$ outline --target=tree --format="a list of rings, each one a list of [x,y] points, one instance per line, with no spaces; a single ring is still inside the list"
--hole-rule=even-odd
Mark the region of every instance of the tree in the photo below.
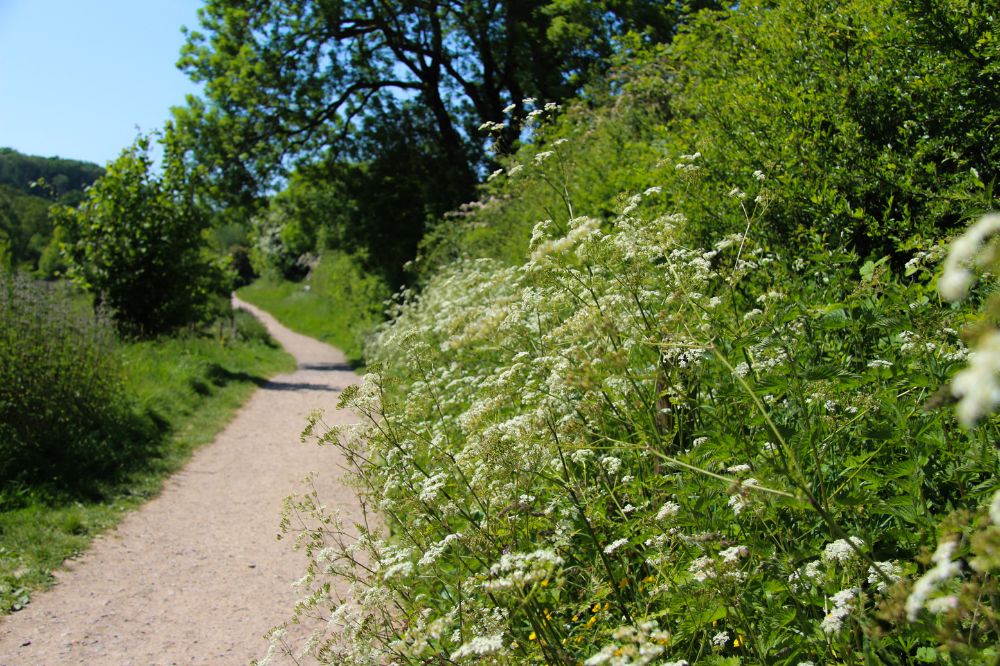
[[[356,121],[374,113],[385,98],[416,98],[432,118],[435,141],[455,165],[483,157],[476,127],[484,121],[501,121],[504,108],[529,96],[555,102],[575,93],[591,76],[602,71],[616,34],[632,31],[667,40],[692,7],[690,3],[665,3],[652,0],[609,1],[583,0],[209,0],[200,12],[202,31],[191,31],[179,64],[194,80],[205,83],[208,102],[194,99],[176,113],[178,125],[199,138],[191,147],[216,154],[208,163],[242,172],[241,178],[262,182],[290,156],[313,155],[332,146],[339,153],[362,125]],[[520,131],[515,121],[506,138],[511,145]],[[717,6],[717,2],[702,0],[692,6]],[[469,143],[481,149],[469,152]],[[522,109],[513,118],[523,118]]]
[[[220,277],[204,251],[207,217],[196,197],[199,172],[182,163],[172,148],[168,137],[162,141],[165,149],[162,175],[154,173],[148,137],[141,137],[109,165],[105,175],[89,190],[87,198],[77,209],[62,208],[58,217],[75,242],[66,246],[72,276],[95,295],[96,304],[109,307],[120,329],[129,334],[152,335],[167,332],[196,321],[205,313],[210,294],[219,287]]]

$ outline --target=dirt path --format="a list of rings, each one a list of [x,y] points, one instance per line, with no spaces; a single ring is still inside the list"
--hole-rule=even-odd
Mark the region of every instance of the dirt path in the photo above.
[[[27,609],[0,620],[0,663],[4,666],[63,665],[244,664],[267,653],[263,633],[289,618],[296,596],[290,585],[305,572],[305,555],[291,550],[290,540],[275,540],[282,499],[303,489],[301,481],[311,471],[319,472],[316,481],[325,505],[358,516],[354,493],[338,484],[337,451],[299,443],[306,417],[314,408],[326,408],[328,424],[353,420],[351,415],[335,412],[338,391],[358,380],[338,350],[279,326],[271,316],[243,304],[263,320],[272,334],[298,361],[298,371],[275,378],[258,390],[214,443],[198,451],[187,465],[167,482],[162,494],[125,518],[118,528],[97,539],[89,550],[57,574],[58,586],[37,595]]]

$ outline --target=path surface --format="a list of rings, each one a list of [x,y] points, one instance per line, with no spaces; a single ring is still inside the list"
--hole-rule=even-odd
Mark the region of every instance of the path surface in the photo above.
[[[272,380],[259,389],[214,442],[198,451],[182,470],[169,480],[159,496],[125,518],[118,528],[97,539],[90,549],[57,574],[58,583],[52,590],[37,594],[25,610],[0,619],[0,664],[7,666],[202,664],[245,664],[266,654],[265,632],[289,618],[296,598],[290,584],[305,573],[305,555],[291,550],[290,540],[275,540],[283,498],[303,490],[302,479],[314,470],[322,501],[332,510],[339,506],[351,523],[359,511],[353,492],[339,484],[338,451],[304,444],[298,440],[308,414],[315,408],[327,409],[325,420],[332,424],[354,420],[352,415],[336,412],[337,392],[358,380],[339,351],[282,327],[269,315],[242,303],[264,322],[271,333],[298,361],[298,371]]]

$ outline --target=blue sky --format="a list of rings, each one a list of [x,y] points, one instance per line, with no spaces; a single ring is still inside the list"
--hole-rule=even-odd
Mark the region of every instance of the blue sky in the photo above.
[[[185,96],[198,90],[175,66],[184,38],[180,31],[182,25],[197,29],[198,0],[0,0],[0,145],[30,154],[80,159],[103,164],[117,156],[136,137],[138,125],[144,132],[161,128],[172,106],[183,105]]]

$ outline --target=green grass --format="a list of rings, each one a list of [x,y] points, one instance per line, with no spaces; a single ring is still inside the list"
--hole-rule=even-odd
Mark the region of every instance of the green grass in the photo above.
[[[264,336],[262,327],[247,315],[238,315],[232,326],[222,326],[208,334],[125,344],[122,349],[128,391],[135,399],[135,407],[155,423],[161,435],[148,460],[122,480],[101,485],[93,497],[78,497],[55,494],[25,487],[21,493],[7,492],[6,502],[8,510],[0,512],[0,612],[16,611],[27,602],[31,593],[52,584],[52,571],[87,547],[93,536],[115,525],[126,510],[137,507],[160,491],[163,481],[186,462],[194,450],[212,440],[256,388],[271,375],[294,369],[294,359]]]
[[[363,358],[362,347],[365,336],[382,321],[382,305],[389,295],[388,287],[375,276],[365,273],[355,260],[345,254],[327,253],[304,281],[300,283],[264,278],[237,291],[240,297],[272,314],[283,324],[293,330],[328,343],[342,350],[353,365],[360,366]]]

